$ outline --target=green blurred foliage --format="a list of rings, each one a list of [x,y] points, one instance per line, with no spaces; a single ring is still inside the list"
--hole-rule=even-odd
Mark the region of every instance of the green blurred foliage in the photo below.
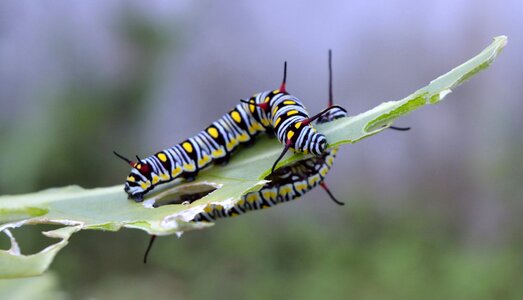
[[[62,86],[51,89],[41,96],[44,103],[51,103],[39,110],[32,120],[21,122],[10,131],[1,136],[3,142],[0,147],[8,159],[3,160],[4,167],[0,169],[0,194],[11,193],[25,193],[53,186],[68,185],[72,182],[85,187],[93,187],[114,184],[114,178],[120,174],[113,168],[106,168],[115,161],[110,146],[118,145],[123,148],[129,144],[129,134],[137,130],[141,124],[133,120],[140,119],[153,84],[157,59],[168,46],[170,50],[174,50],[166,36],[165,27],[153,24],[133,13],[128,11],[116,27],[132,56],[132,64],[126,74],[108,83],[96,81],[91,74],[81,74],[72,78]],[[32,137],[28,148],[27,136]],[[17,180],[24,177],[24,181]]]
[[[28,278],[4,280],[0,280],[0,288],[2,299],[19,300],[29,299],[50,300],[57,300],[66,299],[66,294],[59,290],[57,277],[52,273],[48,273],[43,276]]]

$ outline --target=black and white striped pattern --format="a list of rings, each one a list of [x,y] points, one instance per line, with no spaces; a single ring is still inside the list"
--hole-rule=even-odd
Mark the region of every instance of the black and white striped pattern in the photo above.
[[[195,136],[176,145],[137,162],[130,162],[133,167],[124,187],[129,197],[137,201],[142,201],[145,194],[159,184],[166,183],[178,178],[194,179],[199,171],[212,163],[226,163],[231,155],[240,144],[251,142],[255,136],[261,132],[274,131],[279,141],[283,143],[292,142],[291,149],[298,152],[311,153],[315,155],[322,155],[325,151],[327,143],[325,136],[319,133],[309,124],[302,123],[310,117],[305,108],[297,98],[281,90],[275,90],[259,93],[250,98],[247,103],[242,102],[233,109]]]
[[[264,179],[271,180],[258,191],[248,193],[241,198],[234,206],[227,208],[219,204],[208,204],[203,211],[195,216],[192,221],[197,222],[211,222],[220,218],[233,217],[250,211],[264,209],[282,203],[297,199],[323,182],[327,174],[331,168],[337,153],[339,147],[335,147],[326,151],[321,155],[312,157],[281,168]],[[347,117],[347,112],[341,109],[334,108],[317,120],[317,124],[329,122],[335,119]]]

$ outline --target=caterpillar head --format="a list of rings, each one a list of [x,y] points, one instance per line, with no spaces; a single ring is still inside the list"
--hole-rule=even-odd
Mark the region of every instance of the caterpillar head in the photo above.
[[[152,188],[151,180],[152,166],[147,162],[142,160],[137,157],[137,162],[132,161],[113,151],[115,155],[125,161],[133,168],[131,172],[127,178],[125,183],[124,190],[128,195],[129,197],[137,202],[141,202],[145,193]]]
[[[285,146],[280,155],[274,163],[271,172],[273,173],[278,163],[289,149],[292,149],[297,152],[310,153],[317,156],[322,154],[326,151],[327,142],[326,137],[322,134],[318,133],[313,127],[303,121],[297,121],[289,126],[285,134]]]
[[[316,156],[323,154],[326,150],[327,142],[326,138],[323,134],[319,133],[309,124],[304,125],[304,122],[296,122],[290,126],[286,134],[287,139],[287,143],[290,143],[290,148],[297,152],[302,152],[306,154],[310,153]]]
[[[301,120],[297,120],[289,125],[281,136],[277,137],[282,141],[285,140],[285,147],[278,158],[273,165],[271,173],[273,173],[277,164],[289,149],[299,152],[310,153],[317,156],[322,154],[325,152],[327,145],[327,141],[325,136],[317,132],[310,124],[322,116],[330,112],[334,115],[346,113],[346,110],[341,107],[336,105],[332,105],[322,111],[314,116]]]

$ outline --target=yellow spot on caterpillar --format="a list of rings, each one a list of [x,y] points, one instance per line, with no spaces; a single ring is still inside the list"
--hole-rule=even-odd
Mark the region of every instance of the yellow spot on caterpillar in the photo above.
[[[320,176],[317,174],[313,176],[308,179],[310,187],[311,186],[315,186],[318,181],[320,181]]]
[[[324,167],[320,169],[319,173],[324,177],[325,177],[329,170],[329,168],[325,166]]]
[[[209,213],[213,211],[212,207],[209,205],[204,208],[204,212]]]
[[[157,155],[158,159],[162,162],[166,162],[167,160],[167,156],[163,153],[158,153]]]
[[[302,152],[304,153],[302,154],[308,154],[309,153],[308,149],[304,149]]]
[[[282,103],[286,105],[291,105],[296,104],[296,102],[292,100],[286,100]]]
[[[245,202],[245,200],[244,199],[240,199],[237,203],[237,206],[243,206]]]
[[[272,115],[275,115],[276,113],[279,109],[279,107],[277,106],[275,106],[272,111]]]
[[[160,176],[161,180],[165,181],[170,179],[168,174],[160,174]]]
[[[226,146],[227,146],[227,148],[229,151],[233,149],[238,143],[238,141],[234,139],[230,139],[232,140],[228,142]]]
[[[292,131],[287,132],[287,139],[290,139],[288,140],[292,139],[293,135],[294,137],[294,131],[290,130]]]
[[[287,116],[291,116],[300,113],[296,110],[292,110],[288,112],[287,111]]]
[[[127,179],[127,181],[131,182],[135,182],[135,180],[134,176],[128,176]]]
[[[279,117],[275,122],[274,127],[277,127],[280,122],[281,122],[281,118]]]
[[[249,140],[250,139],[248,134],[244,133],[242,134],[237,137],[240,142],[245,142]]]
[[[303,190],[305,190],[307,187],[306,183],[303,181],[301,182],[299,182],[295,184],[295,188],[300,191]]]
[[[191,143],[189,142],[184,142],[182,145],[185,150],[189,153],[192,153],[193,149],[193,147]]]
[[[251,113],[254,113],[255,109],[255,105],[254,104],[250,104],[249,107]]]
[[[144,182],[143,181],[140,185],[143,190],[146,190],[148,187],[148,185]]]
[[[248,195],[247,194],[247,199],[246,199],[249,203],[253,204],[252,203],[256,202],[259,198],[258,194],[257,193],[253,193]]]
[[[195,170],[195,165],[193,164],[184,164],[183,169],[187,171],[191,172]]]
[[[270,97],[268,96],[267,96],[264,101],[265,102],[269,102],[270,101]]]
[[[139,170],[141,169],[141,164],[135,164],[135,168]]]
[[[275,90],[271,93],[276,94],[280,93],[280,91],[278,88],[277,90]]]
[[[291,192],[292,188],[291,189],[290,185],[285,185],[281,187],[279,191],[282,196],[285,196]]]
[[[218,130],[214,127],[209,127],[207,130],[207,131],[213,138],[217,138],[219,135]]]
[[[230,215],[230,217],[235,217],[239,215],[239,214],[235,212],[231,212]]]
[[[159,181],[159,177],[155,175],[152,177],[152,184],[156,185]]]
[[[298,122],[295,124],[295,128],[298,129],[301,127],[302,123],[303,122]]]
[[[264,119],[261,120],[263,125],[267,127],[267,126],[271,125],[270,124],[269,120],[268,120],[264,118]],[[258,126],[259,128],[259,130],[263,130],[263,127],[262,126]]]
[[[204,166],[211,160],[209,156],[208,155],[204,155],[201,159],[199,159],[198,163],[200,167],[203,167]]]
[[[175,178],[182,172],[182,168],[179,166],[178,166],[172,170],[172,174],[171,172],[173,178]]]
[[[231,116],[236,123],[240,123],[241,122],[241,118],[240,114],[236,111],[233,111],[231,114]]]
[[[267,200],[272,200],[276,198],[276,192],[275,192],[272,190],[268,190],[266,191],[262,191],[263,197]]]
[[[223,156],[224,154],[223,148],[219,148],[221,149],[214,150],[212,153],[212,155],[214,158],[218,158]]]

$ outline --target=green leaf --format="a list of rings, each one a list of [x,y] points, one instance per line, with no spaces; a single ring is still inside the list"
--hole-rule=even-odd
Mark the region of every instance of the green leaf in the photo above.
[[[166,235],[204,228],[213,224],[189,222],[194,216],[207,207],[215,205],[232,206],[246,192],[258,189],[266,182],[262,179],[270,172],[271,166],[283,147],[274,139],[260,137],[254,146],[240,150],[227,166],[210,168],[200,173],[196,181],[189,183],[176,183],[165,186],[151,193],[144,203],[136,203],[128,200],[122,185],[111,187],[91,189],[85,189],[75,186],[51,189],[31,194],[0,197],[0,230],[11,236],[12,248],[8,251],[0,251],[0,278],[6,278],[38,275],[47,269],[55,254],[66,245],[70,236],[77,231],[90,229],[116,231],[123,227],[143,230],[151,234]],[[386,102],[364,113],[318,126],[318,130],[326,135],[331,148],[342,144],[353,143],[380,132],[391,124],[396,119],[427,104],[434,104],[439,102],[457,86],[491,64],[507,43],[505,35],[494,38],[494,42],[475,57],[434,80],[428,85],[402,100]],[[64,228],[44,233],[47,236],[60,239],[60,241],[33,255],[22,255],[8,229],[23,226],[28,224],[62,224]],[[190,204],[174,204],[152,208],[153,203],[165,203],[189,194],[210,192],[208,195]],[[279,165],[288,164],[307,157],[301,154],[288,154]]]
[[[2,295],[2,299],[30,300],[34,299],[49,300],[56,300],[65,299],[65,294],[58,289],[58,281],[56,277],[53,273],[44,274],[46,275],[30,278],[2,280],[0,282],[0,295]]]
[[[74,232],[78,231],[82,228],[78,226],[67,226],[53,231],[43,232],[44,235],[48,237],[61,239],[61,241],[48,247],[36,254],[30,255],[21,255],[19,247],[12,233],[7,229],[2,231],[11,239],[11,248],[7,251],[0,251],[0,278],[18,278],[38,275],[43,273],[49,266],[57,253],[68,244],[68,239]]]

